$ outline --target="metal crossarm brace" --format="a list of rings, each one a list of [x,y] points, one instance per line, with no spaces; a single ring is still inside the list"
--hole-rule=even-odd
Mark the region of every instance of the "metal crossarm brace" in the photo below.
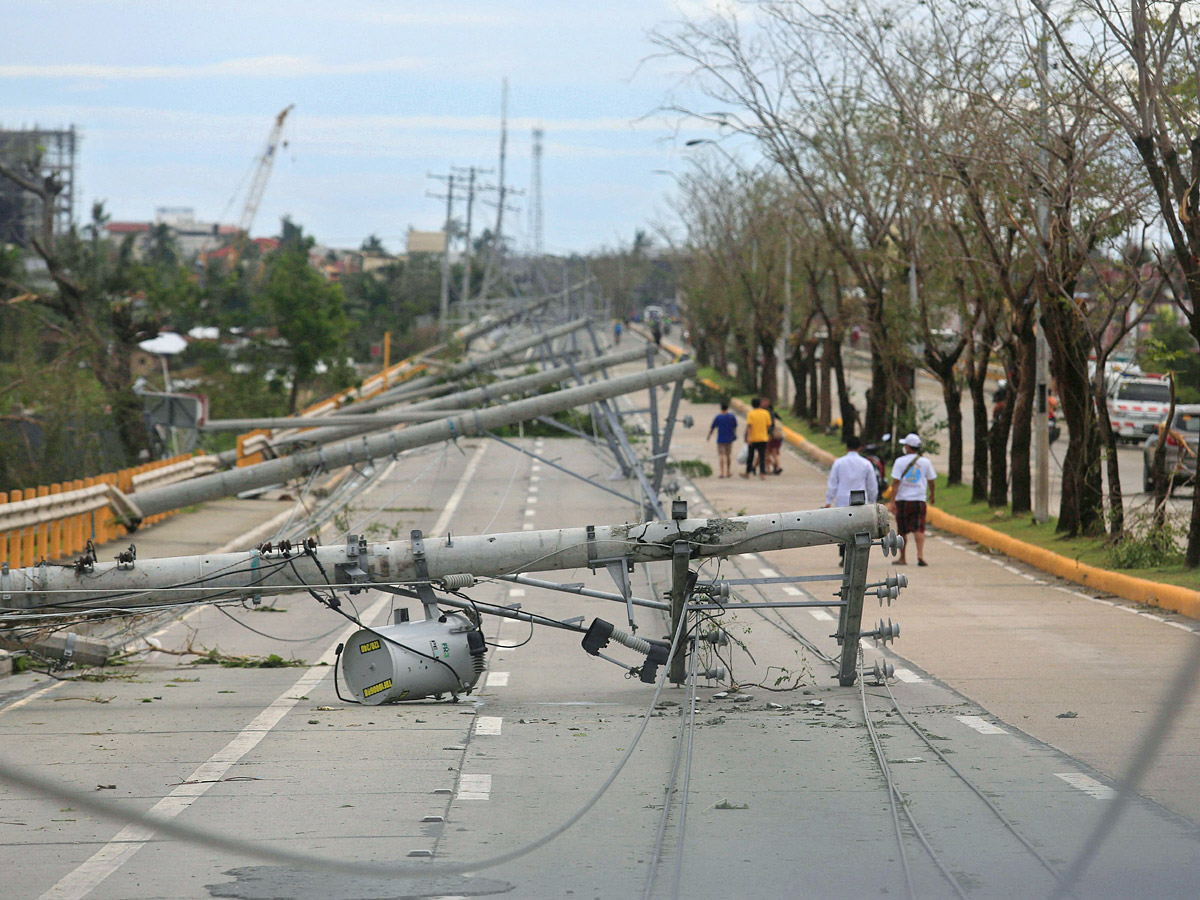
[[[663,451],[656,451],[652,482],[654,488],[656,492],[660,491],[668,453],[671,443],[679,405],[683,395],[684,381],[676,381],[660,445]],[[652,397],[656,394],[652,388],[650,392]]]
[[[410,533],[414,569],[421,580],[412,586],[423,605],[426,619],[435,619],[438,615],[438,601],[429,582],[429,573],[423,535],[421,529],[413,529]]]
[[[670,594],[671,610],[671,635],[678,634],[681,619],[685,614],[685,609],[696,575],[689,570],[690,548],[688,542],[683,540],[672,543],[672,578]],[[668,677],[673,684],[683,684],[686,679],[686,670],[687,642],[680,640],[669,662]]]

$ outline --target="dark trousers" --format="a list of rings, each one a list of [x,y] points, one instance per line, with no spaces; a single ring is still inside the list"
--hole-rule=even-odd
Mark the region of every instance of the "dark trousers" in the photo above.
[[[755,461],[757,456],[759,473],[765,475],[766,471],[766,465],[765,461],[766,457],[767,442],[754,442],[749,444],[749,451],[747,461],[747,474],[753,474],[755,470]]]

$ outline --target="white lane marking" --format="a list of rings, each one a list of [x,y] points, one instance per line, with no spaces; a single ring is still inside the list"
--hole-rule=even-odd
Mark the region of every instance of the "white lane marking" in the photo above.
[[[522,597],[526,596],[526,591],[522,588],[510,588],[508,591],[508,597]]]
[[[1021,577],[1031,581],[1037,581],[1036,576],[1030,573],[1024,572],[1020,572]]]
[[[1198,633],[1191,627],[1179,622],[1163,620],[1165,624],[1193,634]]]
[[[486,735],[500,735],[502,730],[502,717],[488,716],[481,716],[476,719],[475,730],[475,736]]]
[[[530,483],[533,484],[540,482],[540,475],[531,475],[529,479]]]
[[[894,673],[895,677],[899,680],[906,683],[922,683],[924,679],[915,673],[905,668],[895,668]]]
[[[228,770],[259,744],[299,701],[329,673],[336,660],[335,648],[349,637],[358,626],[354,625],[346,628],[325,651],[315,665],[307,669],[299,679],[256,717],[222,749],[214,754],[184,782],[150,808],[148,815],[172,820],[186,810],[215,784],[221,782]],[[155,835],[155,829],[131,824],[123,829],[102,848],[40,896],[39,900],[81,900],[141,849]],[[373,621],[392,600],[391,595],[381,595],[363,616],[363,621]]]
[[[445,533],[455,512],[465,493],[465,492],[491,442],[483,442],[473,455],[435,525],[429,535],[439,536]]]
[[[541,471],[541,466],[537,464],[533,464],[530,469],[531,473],[537,473]],[[531,476],[531,480],[535,480],[532,478]]]
[[[535,484],[531,484],[528,489],[529,494],[537,494],[540,488]]]
[[[535,527],[533,523],[526,522],[523,526],[523,531],[532,531]]]
[[[489,672],[486,679],[485,687],[500,687],[507,686],[509,682],[509,672]]]
[[[768,567],[764,567],[759,570],[762,577],[771,578],[780,577],[779,573],[775,570]]]
[[[488,774],[465,774],[460,775],[457,799],[462,800],[489,800],[492,784],[492,776]]]
[[[964,715],[954,716],[959,721],[982,734],[1008,734],[1006,730],[978,716]]]
[[[792,586],[783,586],[781,589],[784,594],[791,596],[802,596],[802,592],[798,589]]]
[[[539,499],[536,494],[530,494],[527,498],[527,505],[536,505]]]
[[[809,609],[809,613],[816,619],[820,621],[833,621],[834,617],[822,609],[812,608],[814,609]]]
[[[1088,776],[1081,773],[1055,773],[1055,776],[1063,780],[1072,786],[1097,799],[1104,800],[1112,799],[1118,794],[1115,790]]]
[[[535,515],[536,511],[532,509],[526,509],[524,512],[524,516],[527,518],[533,517]]]
[[[1014,567],[1010,565],[1004,565],[1003,568],[1012,574],[1021,575],[1021,571]]]
[[[19,708],[41,697],[65,683],[63,680],[57,682],[53,682],[16,701],[0,708],[0,714],[10,710]]]

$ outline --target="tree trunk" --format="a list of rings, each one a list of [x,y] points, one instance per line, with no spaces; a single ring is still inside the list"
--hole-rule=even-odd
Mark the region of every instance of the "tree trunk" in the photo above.
[[[1079,534],[1096,535],[1104,532],[1103,507],[1103,490],[1100,459],[1100,441],[1090,381],[1087,374],[1087,359],[1091,344],[1090,336],[1080,321],[1072,301],[1060,295],[1049,297],[1043,304],[1043,320],[1051,353],[1052,371],[1059,388],[1060,404],[1069,434],[1067,453],[1064,459],[1059,522],[1056,530],[1074,536]]]
[[[820,376],[820,391],[818,415],[818,425],[822,431],[827,431],[831,425],[832,417],[832,390],[831,379],[832,355],[830,349],[830,340],[827,336],[821,343]]]
[[[983,380],[970,379],[969,383],[974,427],[973,470],[971,503],[983,502],[988,499],[988,484],[989,422]]]
[[[1124,517],[1123,502],[1117,450],[1117,435],[1113,429],[1108,415],[1104,375],[1105,360],[1097,358],[1096,372],[1092,382],[1092,400],[1096,415],[1101,441],[1105,451],[1106,469],[1108,485],[1107,497],[1108,503],[1109,534],[1114,539],[1120,539],[1124,531]]]
[[[1006,402],[1000,416],[993,419],[988,435],[988,447],[990,455],[990,486],[988,498],[988,505],[996,508],[1006,506],[1008,501],[1008,467],[1007,448],[1012,416],[1012,404]]]
[[[1185,567],[1191,570],[1200,566],[1200,483],[1193,485],[1193,499],[1189,524],[1188,539],[1185,554]],[[1192,299],[1193,313],[1189,318],[1190,329],[1194,338],[1200,335],[1200,313],[1196,312],[1195,305],[1200,294],[1200,272],[1193,257],[1187,280],[1189,294]],[[1198,473],[1196,482],[1200,482],[1200,472]]]
[[[1030,512],[1032,508],[1031,452],[1033,399],[1036,386],[1036,348],[1032,326],[1032,316],[1022,323],[1017,350],[1018,375],[1016,385],[1010,384],[1012,400],[1011,429],[1010,474],[1012,512],[1014,516]]]
[[[882,298],[876,297],[869,302],[867,307],[869,326],[870,345],[871,387],[867,395],[864,424],[864,432],[873,440],[887,431],[891,398],[883,351],[887,338],[886,329],[882,320],[884,304]]]
[[[118,344],[113,346],[96,346],[91,354],[92,370],[94,376],[104,390],[106,397],[127,464],[132,464],[149,450],[149,442],[140,400],[133,391],[132,360],[133,347]]]
[[[778,396],[777,362],[775,342],[759,341],[763,354],[758,393],[764,398],[768,398],[774,403]]]
[[[843,442],[857,433],[857,424],[858,412],[852,402],[848,385],[845,377],[844,364],[840,342],[832,342],[830,351],[836,382],[839,405],[839,411],[842,423],[841,432],[841,438]]]
[[[949,439],[947,485],[961,484],[963,480],[963,433],[961,388],[954,376],[952,366],[950,374],[942,380],[943,397],[946,408]]]

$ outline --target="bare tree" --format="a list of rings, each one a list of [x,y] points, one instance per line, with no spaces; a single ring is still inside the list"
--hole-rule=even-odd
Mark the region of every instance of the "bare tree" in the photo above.
[[[1152,187],[1158,211],[1179,264],[1185,289],[1178,299],[1194,338],[1200,339],[1200,161],[1200,119],[1197,115],[1197,98],[1200,85],[1200,25],[1187,0],[1132,0],[1124,7],[1102,0],[1079,0],[1071,5],[1071,29],[1064,28],[1054,10],[1044,0],[1032,0],[1061,54],[1064,67],[1133,146]],[[1200,567],[1200,491],[1194,492],[1185,562],[1188,568]]]

